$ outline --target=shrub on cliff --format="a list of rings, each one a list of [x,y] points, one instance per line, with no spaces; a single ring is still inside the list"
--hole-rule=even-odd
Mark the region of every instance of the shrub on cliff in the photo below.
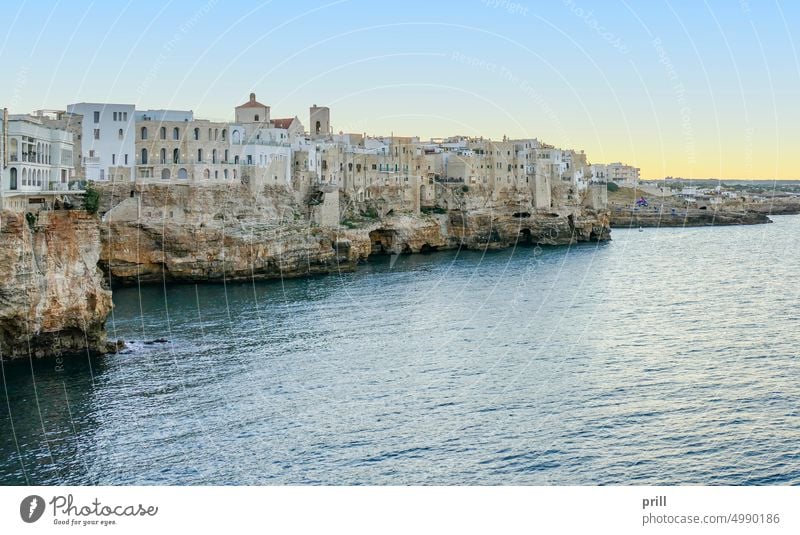
[[[100,194],[91,184],[92,183],[87,183],[85,190],[85,194],[83,204],[84,209],[88,212],[92,214],[96,214],[99,208]]]
[[[615,192],[619,190],[619,186],[616,184],[612,182],[608,182],[607,185],[607,190],[610,192]]]

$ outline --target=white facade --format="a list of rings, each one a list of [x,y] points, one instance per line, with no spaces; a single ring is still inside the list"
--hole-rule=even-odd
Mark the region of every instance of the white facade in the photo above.
[[[107,180],[110,175],[109,167],[126,167],[132,170],[135,162],[135,106],[125,104],[88,103],[75,103],[67,106],[67,112],[83,115],[81,138],[81,159],[85,171],[86,179],[96,181]]]
[[[630,186],[634,186],[638,185],[640,174],[640,169],[620,162],[615,162],[607,165],[608,175],[608,180],[612,181],[619,184]]]
[[[7,166],[3,171],[0,187],[3,191],[3,208],[22,210],[26,209],[30,198],[36,199],[39,194],[54,192],[67,192],[74,169],[73,143],[72,134],[67,131],[44,126],[38,118],[22,115],[11,115],[5,125],[7,133],[7,144],[4,148]]]

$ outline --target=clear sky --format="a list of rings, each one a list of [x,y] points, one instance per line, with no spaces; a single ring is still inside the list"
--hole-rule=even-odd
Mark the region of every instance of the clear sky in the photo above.
[[[353,0],[323,2],[206,0],[202,1],[4,1],[0,45],[0,104],[14,113],[63,108],[70,102],[131,102],[139,108],[193,109],[198,118],[233,119],[233,108],[254,91],[275,117],[298,115],[307,126],[309,105],[330,105],[334,130],[429,137],[463,134],[498,138],[535,137],[559,146],[586,150],[592,162],[624,161],[641,167],[643,177],[800,178],[800,63],[798,59],[800,2],[767,0],[572,0],[526,1],[486,0],[381,2]]]

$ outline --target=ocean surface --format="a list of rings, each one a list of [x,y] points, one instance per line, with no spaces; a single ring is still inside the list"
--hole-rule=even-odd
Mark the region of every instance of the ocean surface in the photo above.
[[[800,216],[778,216],[772,225],[709,228],[614,230],[612,243],[486,252],[456,251],[378,259],[351,273],[304,279],[252,283],[155,286],[115,290],[115,311],[107,326],[111,336],[129,341],[129,351],[103,358],[3,363],[0,411],[0,484],[211,484],[215,485],[272,484],[560,484],[730,484],[737,485],[800,484]]]

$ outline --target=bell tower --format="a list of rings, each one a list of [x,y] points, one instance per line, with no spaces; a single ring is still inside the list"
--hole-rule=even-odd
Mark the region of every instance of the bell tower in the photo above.
[[[327,107],[318,107],[315,103],[310,109],[310,116],[309,128],[312,139],[323,137],[327,137],[331,133],[330,124],[330,109]]]

